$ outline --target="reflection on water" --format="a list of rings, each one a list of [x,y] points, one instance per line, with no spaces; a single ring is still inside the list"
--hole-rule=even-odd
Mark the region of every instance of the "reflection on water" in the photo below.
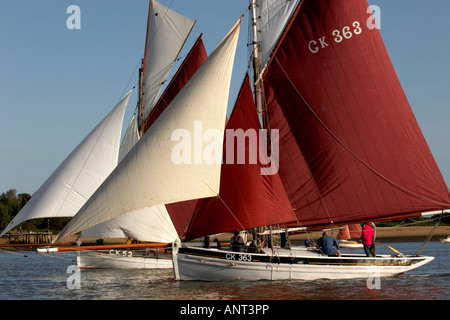
[[[70,290],[67,286],[67,267],[74,264],[73,256],[65,254],[61,260],[29,252],[27,258],[0,252],[0,299],[6,300],[33,299],[99,300],[104,299],[141,300],[312,300],[359,300],[374,299],[378,300],[417,299],[447,299],[450,292],[450,282],[449,257],[450,245],[433,242],[428,245],[424,255],[436,256],[434,261],[407,274],[381,279],[379,290],[368,290],[366,279],[349,280],[283,281],[264,281],[190,282],[174,282],[172,270],[81,270],[81,288]],[[393,246],[405,254],[411,254],[420,247],[420,243],[397,243]],[[379,254],[383,253],[380,247]]]

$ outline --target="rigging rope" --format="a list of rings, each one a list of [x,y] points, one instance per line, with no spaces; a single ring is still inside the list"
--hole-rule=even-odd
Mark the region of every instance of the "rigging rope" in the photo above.
[[[439,219],[436,222],[433,228],[428,235],[421,247],[417,252],[416,255],[419,256],[420,256],[431,239],[432,236],[436,230],[441,221],[441,217],[439,215]]]

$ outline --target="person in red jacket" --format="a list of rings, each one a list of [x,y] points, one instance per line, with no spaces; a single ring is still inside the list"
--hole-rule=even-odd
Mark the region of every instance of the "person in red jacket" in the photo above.
[[[374,231],[373,227],[369,224],[362,224],[362,227],[361,242],[363,245],[366,256],[370,257],[371,256],[375,257],[376,256],[374,246]]]

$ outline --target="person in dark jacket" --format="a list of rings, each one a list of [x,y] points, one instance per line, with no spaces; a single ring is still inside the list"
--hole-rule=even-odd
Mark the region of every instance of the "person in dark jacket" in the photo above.
[[[317,241],[317,245],[321,252],[326,255],[332,256],[336,255],[340,257],[341,255],[338,241],[334,238],[328,235],[326,231],[324,231],[322,237]]]
[[[244,242],[243,238],[239,235],[239,231],[237,230],[234,231],[234,236],[230,238],[231,249],[232,251],[243,252],[244,252]]]

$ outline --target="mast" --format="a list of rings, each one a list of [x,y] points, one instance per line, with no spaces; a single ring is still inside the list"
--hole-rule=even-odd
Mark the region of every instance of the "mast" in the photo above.
[[[251,43],[253,48],[252,58],[253,68],[253,76],[254,98],[257,112],[259,113],[261,112],[260,97],[260,90],[261,88],[258,81],[259,77],[259,64],[260,66],[258,47],[258,16],[257,11],[258,5],[257,0],[249,0],[251,1],[250,5],[252,13],[252,21],[251,19],[252,27],[252,34],[253,38]],[[257,247],[260,248],[261,246],[259,235],[261,228],[257,227],[253,233],[255,238],[254,240]],[[263,126],[264,121],[261,121]]]
[[[138,116],[137,120],[138,128],[139,135],[142,136],[143,132],[142,131],[145,119],[144,118],[144,97],[145,65],[147,53],[148,41],[148,34],[150,21],[152,4],[152,0],[149,0],[148,16],[147,20],[146,37],[144,52],[144,57],[141,63],[141,67],[139,70],[139,86],[138,109]]]
[[[250,6],[252,13],[252,30],[253,40],[251,44],[253,48],[252,60],[253,66],[253,81],[255,101],[258,112],[261,112],[261,87],[259,81],[258,82],[259,77],[260,61],[258,35],[258,15],[257,11],[258,5],[257,0],[250,0],[251,2]]]
[[[141,130],[143,126],[144,122],[143,105],[143,101],[144,87],[143,89],[144,83],[143,84],[144,74],[144,59],[142,59],[141,66],[141,68],[139,68],[139,82],[138,103],[138,109],[137,120],[138,130],[139,136],[142,136]]]

